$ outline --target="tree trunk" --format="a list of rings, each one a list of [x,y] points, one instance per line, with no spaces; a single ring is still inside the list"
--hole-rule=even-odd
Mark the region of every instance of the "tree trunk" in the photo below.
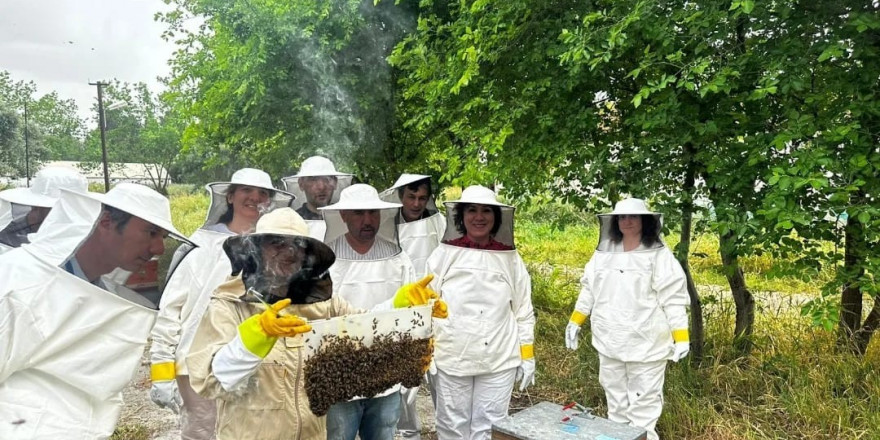
[[[840,270],[845,281],[841,299],[838,333],[838,347],[849,351],[855,354],[861,354],[856,339],[856,333],[860,331],[860,327],[862,315],[862,304],[863,296],[858,281],[859,277],[863,274],[864,256],[864,247],[862,231],[863,227],[854,215],[848,218],[845,230],[845,245],[844,265]],[[872,321],[877,319],[872,317]]]
[[[698,365],[702,362],[705,336],[702,307],[697,289],[690,270],[688,260],[691,240],[693,213],[694,209],[693,200],[695,177],[695,164],[691,158],[688,163],[682,193],[683,198],[682,209],[681,239],[675,250],[675,255],[686,276],[687,288],[691,306],[690,323],[691,364]],[[692,158],[694,153],[692,144],[685,144],[685,152]]]
[[[748,290],[742,269],[738,264],[738,256],[735,250],[734,234],[731,232],[720,235],[720,251],[724,272],[729,284],[736,308],[736,316],[734,334],[734,347],[744,355],[749,353],[753,346],[751,339],[755,317],[755,304],[753,294]]]

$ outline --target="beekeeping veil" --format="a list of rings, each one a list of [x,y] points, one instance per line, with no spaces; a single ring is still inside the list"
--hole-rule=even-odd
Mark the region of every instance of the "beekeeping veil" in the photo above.
[[[384,240],[396,248],[394,254],[399,253],[401,249],[398,239],[397,230],[394,218],[401,204],[386,202],[380,199],[377,190],[368,184],[355,184],[342,191],[339,202],[319,209],[323,210],[326,226],[326,231],[323,243],[330,245],[336,240],[343,237],[348,231],[348,227],[342,218],[341,211],[380,210],[380,223],[374,240]]]
[[[497,229],[492,235],[493,240],[511,248],[515,248],[513,231],[514,226],[513,222],[515,207],[497,201],[495,192],[483,186],[475,185],[468,187],[463,191],[460,200],[445,202],[447,217],[447,226],[443,241],[444,243],[461,239],[466,233],[464,226],[464,215],[467,205],[477,204],[490,206],[495,213],[495,224]],[[500,216],[496,215],[500,212]]]
[[[290,206],[294,202],[295,196],[289,192],[275,189],[272,184],[270,175],[262,170],[251,168],[243,168],[236,171],[228,182],[212,182],[205,186],[211,201],[204,224],[189,238],[197,244],[206,246],[224,239],[230,232],[220,232],[215,226],[225,219],[231,220],[230,213],[232,206],[227,200],[229,189],[234,186],[248,186],[267,190],[270,195],[268,203],[258,208],[261,213],[265,213],[277,208]],[[174,269],[182,261],[182,257],[191,250],[184,246],[176,251],[170,264],[170,268]],[[166,280],[170,280],[170,271]],[[204,270],[211,270],[207,266]]]
[[[600,223],[600,236],[597,251],[604,252],[623,252],[622,233],[619,224],[620,216],[629,215],[636,215],[641,217],[642,228],[641,232],[642,242],[637,250],[645,250],[658,249],[665,246],[661,238],[662,217],[661,213],[649,211],[644,200],[635,198],[627,198],[616,203],[613,212],[597,215]]]
[[[202,228],[214,225],[231,209],[231,205],[227,202],[227,192],[232,185],[247,186],[264,189],[270,192],[269,204],[260,210],[266,212],[277,208],[293,206],[297,197],[290,192],[275,189],[272,184],[271,177],[264,171],[252,168],[243,168],[236,171],[228,182],[217,182],[209,183],[205,187],[211,198],[211,205]]]
[[[87,193],[88,185],[86,178],[76,171],[72,169],[60,167],[46,167],[35,174],[32,187],[11,189],[0,192],[0,253],[28,242],[27,234],[37,232],[48,210],[51,209],[60,196],[61,188],[82,193]]]
[[[303,207],[308,201],[308,195],[301,187],[301,183],[305,186],[309,184],[306,180],[313,181],[322,188],[316,191],[326,192],[328,197],[324,206],[335,203],[339,200],[341,192],[352,184],[353,175],[337,171],[333,163],[327,158],[320,156],[313,156],[304,160],[299,171],[296,175],[283,178],[282,181],[286,190],[294,194],[297,198],[292,206],[303,217],[310,229],[310,236],[322,241],[324,237],[324,222],[319,217],[309,218],[310,211]]]
[[[247,235],[230,237],[223,243],[223,248],[232,265],[232,275],[241,275],[246,288],[259,292],[267,302],[271,303],[284,298],[277,296],[272,297],[269,292],[276,291],[279,286],[287,285],[286,296],[291,299],[293,304],[311,304],[329,299],[332,294],[332,284],[327,269],[336,261],[333,252],[323,243],[308,236],[308,227],[302,217],[290,208],[281,208],[261,217],[257,223],[255,232]],[[282,245],[284,249],[272,257],[279,261],[266,261],[264,248]],[[247,294],[243,297],[247,301],[258,301],[259,299]]]
[[[404,252],[408,254],[411,259],[418,279],[425,275],[425,262],[433,250],[438,246],[446,231],[446,219],[437,209],[435,199],[436,189],[432,187],[431,176],[414,174],[402,174],[392,186],[381,193],[380,198],[386,202],[399,203],[403,204],[395,218],[400,244]],[[414,184],[419,186],[427,185],[429,194],[424,213],[419,219],[411,221],[405,221],[402,211],[407,208],[403,200],[404,189]]]
[[[4,361],[0,366],[0,438],[107,438],[112,435],[122,404],[122,390],[131,380],[140,364],[156,315],[155,306],[158,300],[149,301],[148,296],[129,289],[106,274],[91,282],[64,267],[79,250],[93,245],[92,237],[106,237],[117,230],[118,224],[102,225],[103,204],[151,223],[149,231],[132,227],[145,225],[132,217],[122,228],[123,241],[117,249],[107,249],[107,255],[122,257],[118,250],[135,237],[155,237],[153,226],[166,230],[173,238],[186,241],[171,223],[170,205],[167,199],[151,189],[135,184],[121,183],[106,194],[86,194],[64,190],[37,233],[31,236],[31,242],[0,256],[0,316],[7,318],[0,327],[0,337],[3,341]]]

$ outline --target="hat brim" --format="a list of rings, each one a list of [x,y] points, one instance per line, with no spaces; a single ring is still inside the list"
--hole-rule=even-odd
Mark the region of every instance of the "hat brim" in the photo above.
[[[408,174],[402,174],[392,186],[385,191],[399,188],[419,181],[432,178],[428,175]]]
[[[14,188],[0,192],[0,198],[8,202],[20,205],[48,208],[53,207],[55,203],[59,199],[35,193],[28,188]]]
[[[300,173],[282,178],[282,180],[287,180],[295,178],[312,177],[332,176],[339,177],[350,177],[354,174],[335,171],[331,172],[325,172],[327,171],[318,173],[318,172]]]
[[[444,205],[449,209],[460,203],[477,204],[485,205],[496,206],[504,208],[513,208],[513,206],[502,203],[495,200],[487,199],[460,199],[460,200],[444,202]]]
[[[318,209],[323,211],[325,210],[329,211],[354,210],[397,209],[403,206],[399,203],[386,202],[378,199],[377,200],[365,201],[341,201],[334,204],[323,207],[319,207]]]
[[[139,218],[164,230],[171,236],[179,241],[190,245],[197,248],[198,246],[175,228],[170,222],[151,213],[144,211],[133,212],[134,210],[107,200],[106,194],[88,192],[90,193],[76,193],[92,199],[104,204],[120,210]],[[66,189],[62,189],[62,191],[71,191]]]
[[[305,250],[310,255],[316,255],[321,265],[322,271],[328,269],[335,261],[335,255],[329,246],[318,240],[308,236],[272,233],[253,233],[251,234],[229,236],[223,243],[223,249],[233,266],[233,274],[240,272],[243,266],[243,261],[256,250],[253,247],[254,241],[272,237],[278,237],[287,240],[294,241],[295,245]]]
[[[657,212],[624,210],[625,211],[620,211],[608,213],[598,214],[596,215],[602,217],[608,216],[623,215],[648,215],[657,216],[662,215]]]

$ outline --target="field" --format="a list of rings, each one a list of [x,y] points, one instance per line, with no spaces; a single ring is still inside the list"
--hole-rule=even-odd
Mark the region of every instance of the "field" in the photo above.
[[[799,304],[817,294],[821,279],[811,283],[769,275],[775,262],[767,256],[743,259],[747,280],[758,302],[754,352],[748,357],[738,357],[732,348],[734,308],[720,265],[716,240],[709,236],[698,236],[693,242],[691,264],[705,309],[706,341],[704,364],[697,366],[684,362],[668,366],[664,411],[657,428],[664,439],[880,439],[880,348],[875,337],[865,359],[835,352],[833,333],[811,325],[809,318],[801,316]],[[538,362],[536,385],[523,394],[515,394],[511,409],[518,409],[543,400],[566,403],[574,400],[604,415],[604,393],[598,382],[598,358],[590,345],[588,328],[581,335],[581,346],[575,353],[564,348],[563,332],[579,290],[578,279],[598,240],[595,217],[565,206],[550,204],[540,208],[518,210],[516,228],[517,246],[531,272],[536,313],[536,355]],[[172,210],[176,226],[187,234],[203,222],[207,199],[201,195],[179,190],[172,192]],[[679,240],[674,233],[665,239],[671,246]]]

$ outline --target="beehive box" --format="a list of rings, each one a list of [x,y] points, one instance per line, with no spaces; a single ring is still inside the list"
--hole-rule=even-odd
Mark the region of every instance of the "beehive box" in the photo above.
[[[588,414],[576,415],[563,420],[568,413],[564,412],[562,406],[549,402],[542,402],[508,417],[497,423],[493,424],[491,439],[496,440],[644,440],[648,437],[644,429],[614,422],[603,418]]]
[[[431,303],[423,306],[339,317],[327,320],[311,321],[312,332],[304,334],[305,354],[305,385],[311,411],[318,416],[325,414],[332,404],[360,397],[372,397],[399,383],[407,387],[418,387],[432,353],[431,337],[432,333]]]

